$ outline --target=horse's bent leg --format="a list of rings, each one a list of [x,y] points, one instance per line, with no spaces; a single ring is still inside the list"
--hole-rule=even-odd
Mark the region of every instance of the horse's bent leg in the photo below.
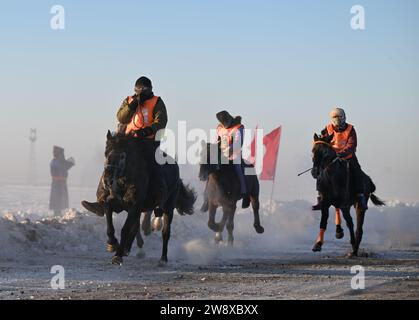
[[[356,238],[355,244],[356,252],[358,252],[360,244],[362,240],[363,232],[363,227],[365,215],[365,210],[361,209],[360,206],[357,206],[356,212],[357,216],[357,221]]]
[[[335,217],[336,231],[335,235],[337,239],[342,239],[344,236],[344,232],[341,226],[341,217],[340,210],[339,208],[335,208]]]
[[[162,254],[159,265],[163,265],[166,264],[168,260],[167,258],[168,244],[170,237],[171,229],[171,225],[173,217],[173,209],[169,210],[167,210],[167,212],[163,214],[164,224],[162,232],[163,243]]]
[[[316,252],[321,251],[322,246],[324,243],[324,235],[327,228],[327,223],[329,216],[329,207],[323,207],[321,211],[321,215],[320,228],[319,234],[314,245],[312,249],[312,251]]]
[[[209,215],[208,226],[212,231],[217,232],[217,226],[215,222],[215,217],[217,209],[217,207],[211,203],[209,205]]]
[[[264,228],[262,227],[260,223],[259,208],[260,206],[258,196],[251,196],[250,198],[253,212],[254,214],[254,227],[256,231],[256,232],[260,234],[264,232]]]
[[[148,211],[144,213],[144,216],[142,222],[141,227],[143,231],[145,236],[147,236],[151,234],[151,219],[152,211]]]
[[[342,213],[345,220],[350,233],[350,242],[352,246],[353,250],[352,255],[357,255],[356,242],[355,240],[354,225],[352,218],[350,214],[350,207],[346,208],[342,208]]]
[[[111,209],[107,208],[106,211],[107,232],[107,236],[108,238],[106,248],[108,252],[115,252],[117,249],[119,245],[118,241],[115,236],[115,231],[113,223],[113,213]]]

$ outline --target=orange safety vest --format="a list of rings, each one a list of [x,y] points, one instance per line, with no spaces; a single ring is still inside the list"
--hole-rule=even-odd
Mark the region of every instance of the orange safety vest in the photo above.
[[[147,100],[142,104],[138,106],[131,120],[126,129],[125,134],[128,134],[134,131],[150,126],[154,122],[154,118],[153,116],[155,107],[159,98],[158,96],[153,96],[152,98]],[[129,105],[133,100],[132,96],[126,97]],[[154,138],[154,134],[151,135],[146,138]]]
[[[333,125],[334,124],[328,124],[326,128],[329,135],[334,135],[331,144],[334,150],[338,153],[343,151],[349,139],[353,126],[350,124],[348,124],[346,129],[342,132],[335,131]],[[353,154],[349,154],[348,156],[344,158],[345,160],[349,159],[353,157]]]
[[[228,149],[233,143],[234,136],[239,129],[244,126],[242,124],[238,124],[234,126],[229,128],[225,128],[223,125],[219,124],[217,128],[217,134],[220,138],[221,144],[220,142],[220,147],[221,151],[224,151]]]

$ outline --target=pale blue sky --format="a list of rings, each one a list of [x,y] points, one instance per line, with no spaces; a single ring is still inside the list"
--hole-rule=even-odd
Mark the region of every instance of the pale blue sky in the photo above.
[[[280,198],[306,198],[314,194],[314,182],[310,176],[296,179],[296,173],[311,165],[310,152],[312,135],[328,122],[328,111],[336,104],[344,105],[350,122],[356,126],[360,140],[358,155],[362,165],[377,183],[379,194],[396,199],[419,200],[419,170],[416,165],[419,154],[418,105],[419,1],[382,1],[137,1],[9,1],[0,5],[0,85],[1,89],[0,146],[3,154],[0,169],[0,183],[21,183],[25,181],[29,149],[27,136],[31,126],[39,129],[37,151],[40,182],[48,184],[48,164],[53,143],[61,145],[78,161],[69,178],[72,184],[95,184],[106,131],[115,127],[115,113],[122,99],[132,92],[134,82],[140,75],[147,75],[153,80],[156,94],[162,96],[169,110],[169,127],[176,130],[177,120],[187,120],[188,126],[208,129],[216,125],[215,113],[224,108],[242,116],[248,128],[258,125],[268,131],[279,125],[284,127],[278,164],[276,196]],[[357,3],[363,5],[366,12],[366,31],[355,31],[350,28],[350,8]],[[66,29],[61,31],[50,30],[50,7],[55,4],[63,5],[66,11]]]

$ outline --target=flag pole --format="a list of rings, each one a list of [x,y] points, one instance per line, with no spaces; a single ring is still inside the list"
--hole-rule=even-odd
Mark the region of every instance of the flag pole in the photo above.
[[[275,182],[276,171],[276,167],[278,164],[278,153],[277,151],[275,162],[275,174],[273,176],[272,182],[271,197],[269,201],[269,212],[272,213],[272,199],[274,194]],[[282,134],[282,126],[279,126],[280,134]],[[279,147],[279,141],[278,143],[278,149]]]
[[[273,179],[272,182],[271,192],[270,197],[269,208],[269,212],[272,213],[272,205],[273,195],[275,183],[275,179]]]

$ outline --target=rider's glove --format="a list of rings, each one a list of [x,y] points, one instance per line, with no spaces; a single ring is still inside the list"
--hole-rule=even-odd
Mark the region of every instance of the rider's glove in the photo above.
[[[140,138],[144,138],[152,134],[153,134],[153,129],[150,127],[146,127],[135,131],[135,134]]]
[[[137,95],[134,95],[133,97],[133,101],[131,103],[130,102],[128,106],[131,111],[136,111],[139,102],[137,98]]]

